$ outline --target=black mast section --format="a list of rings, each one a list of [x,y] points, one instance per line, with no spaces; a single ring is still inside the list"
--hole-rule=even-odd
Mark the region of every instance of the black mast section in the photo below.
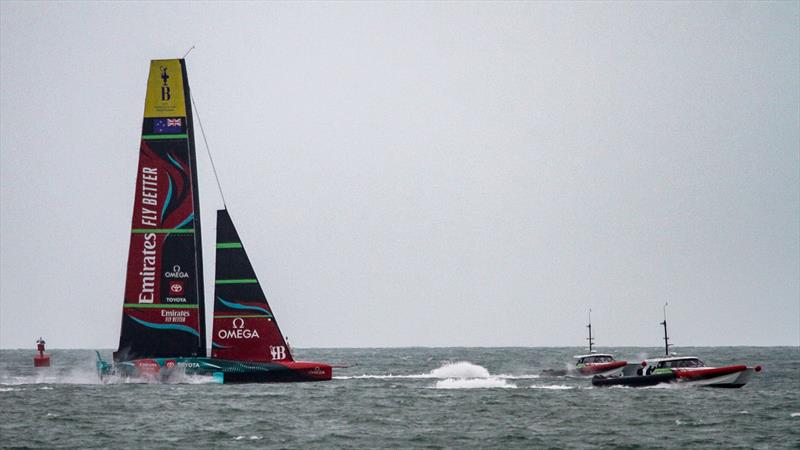
[[[185,60],[180,58],[180,63],[184,85],[185,109],[189,151],[193,197],[194,227],[196,275],[197,302],[199,313],[199,351],[197,356],[205,357],[207,354],[205,325],[205,309],[204,290],[203,271],[202,238],[200,212],[199,189],[199,183],[197,171],[197,161],[195,148],[191,96]]]
[[[665,303],[663,308],[664,312],[664,321],[660,323],[664,328],[664,338],[663,338],[665,342],[665,356],[669,357],[669,348],[672,344],[669,344],[669,339],[667,329],[666,311],[667,303]]]
[[[587,339],[589,343],[589,353],[591,354],[593,351],[593,342],[594,340],[592,336],[591,312],[591,308],[589,311],[589,322],[587,326],[588,330],[588,339]]]

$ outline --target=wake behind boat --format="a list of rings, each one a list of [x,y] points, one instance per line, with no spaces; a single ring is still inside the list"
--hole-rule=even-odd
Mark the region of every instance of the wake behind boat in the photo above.
[[[131,232],[119,349],[114,353],[112,362],[103,361],[98,351],[97,369],[102,379],[111,375],[168,380],[180,373],[212,376],[218,382],[274,382],[331,380],[332,367],[324,363],[295,361],[271,310],[227,209],[217,211],[217,228],[215,298],[211,357],[207,357],[206,348],[203,265],[197,170],[190,92],[184,59],[152,60],[148,81]]]
[[[592,378],[592,385],[597,386],[617,386],[640,387],[652,386],[664,383],[677,383],[687,386],[705,386],[725,388],[739,388],[745,385],[751,378],[754,372],[761,372],[761,366],[750,367],[743,365],[735,365],[720,367],[707,367],[703,361],[693,356],[677,356],[669,354],[669,339],[667,331],[666,308],[665,304],[664,315],[664,321],[660,323],[664,327],[665,357],[648,359],[643,362],[635,375],[612,377],[598,375]]]

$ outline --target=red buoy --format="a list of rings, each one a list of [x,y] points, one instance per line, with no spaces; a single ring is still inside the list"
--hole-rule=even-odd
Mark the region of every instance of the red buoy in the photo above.
[[[45,349],[45,342],[41,337],[36,341],[38,354],[34,355],[34,367],[50,367],[50,356],[44,353]]]

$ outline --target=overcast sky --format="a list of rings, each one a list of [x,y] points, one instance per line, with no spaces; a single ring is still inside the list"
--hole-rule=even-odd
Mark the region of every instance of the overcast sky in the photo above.
[[[583,346],[588,308],[592,308],[597,345],[660,346],[662,305],[667,302],[675,348],[692,345],[800,345],[800,6],[799,2],[605,3],[307,3],[27,2],[1,1],[0,6],[0,251],[0,348],[31,348],[39,334],[53,347],[117,348],[144,99],[150,59],[180,57],[195,44],[187,60],[190,82],[231,213],[284,333],[299,347],[388,346]],[[201,137],[197,137],[207,293],[213,292],[215,209],[222,205]]]

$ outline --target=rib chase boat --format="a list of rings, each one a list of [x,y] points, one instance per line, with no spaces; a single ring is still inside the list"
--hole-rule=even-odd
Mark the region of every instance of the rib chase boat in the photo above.
[[[586,355],[575,355],[576,363],[574,374],[586,377],[591,377],[597,375],[601,375],[607,377],[613,377],[620,376],[624,368],[627,364],[627,361],[617,361],[612,354],[602,353],[591,353]]]
[[[588,332],[589,353],[581,355],[574,356],[575,366],[571,367],[567,370],[555,370],[549,369],[542,372],[543,375],[552,376],[591,377],[597,375],[601,375],[607,377],[613,377],[620,376],[627,364],[627,361],[619,361],[615,360],[613,355],[608,353],[596,353],[593,349],[594,339],[592,334],[591,313],[590,309],[589,323],[587,324]]]
[[[589,354],[575,356],[576,364],[574,373],[581,376],[589,377],[597,375],[608,377],[613,377],[620,376],[625,366],[627,365],[627,361],[617,361],[612,354],[602,353],[594,353],[593,349],[594,339],[592,335],[591,310],[590,311],[589,322],[587,326],[588,330]]]
[[[219,382],[282,382],[331,380],[332,367],[324,363],[295,361],[269,305],[227,209],[217,211],[215,283],[211,356],[207,357],[203,279],[203,265],[196,156],[190,92],[184,59],[152,60],[148,81],[136,184],[119,347],[111,362],[103,361],[98,351],[97,367],[100,376],[142,377],[157,380],[169,380],[183,374],[212,376]]]
[[[635,375],[629,375],[617,377],[610,377],[599,375],[592,378],[592,385],[597,386],[618,386],[641,387],[652,386],[664,383],[674,383],[686,386],[705,386],[725,388],[739,388],[745,385],[751,378],[754,372],[761,372],[761,366],[750,367],[743,365],[735,365],[720,367],[709,367],[699,358],[692,356],[678,356],[669,354],[669,338],[667,332],[666,313],[661,324],[664,328],[665,357],[661,358],[646,359],[637,370]]]

